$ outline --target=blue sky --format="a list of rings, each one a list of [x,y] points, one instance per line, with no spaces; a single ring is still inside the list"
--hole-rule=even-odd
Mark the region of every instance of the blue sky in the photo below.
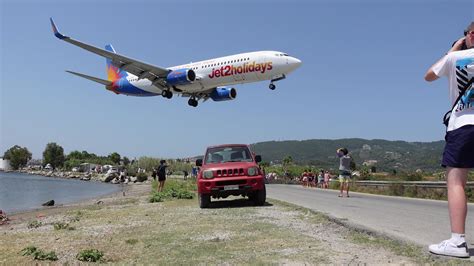
[[[416,141],[434,141],[443,139],[445,131],[440,119],[449,106],[446,78],[430,84],[422,80],[426,70],[449,49],[453,41],[461,37],[463,29],[474,19],[474,1],[469,1],[259,1],[113,1],[4,1],[0,2],[1,21],[0,68],[0,155],[15,144],[26,147],[39,159],[47,143],[55,142],[63,147],[66,153],[75,150],[85,150],[103,156],[115,151],[123,156],[184,157],[201,154],[208,145],[227,143],[252,143],[275,140],[290,140],[356,138]],[[55,38],[50,30],[49,17],[53,17],[61,32],[74,38],[99,47],[111,42],[117,52],[152,64],[165,67],[243,52],[263,50],[283,51],[303,61],[303,66],[278,83],[275,91],[268,90],[268,82],[237,85],[238,95],[235,101],[202,103],[196,108],[188,107],[186,98],[134,97],[112,94],[99,84],[65,73],[66,69],[106,78],[105,59]]]

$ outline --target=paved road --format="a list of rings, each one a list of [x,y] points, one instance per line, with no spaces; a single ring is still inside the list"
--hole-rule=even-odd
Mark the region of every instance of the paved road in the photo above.
[[[430,244],[439,242],[450,237],[450,224],[448,214],[447,201],[426,200],[384,196],[350,192],[350,198],[338,198],[338,191],[307,188],[297,185],[267,185],[267,197],[291,203],[324,213],[331,217],[336,218],[352,226],[377,232],[394,238],[412,242],[425,247]],[[469,204],[466,230],[471,256],[474,256],[474,204]]]

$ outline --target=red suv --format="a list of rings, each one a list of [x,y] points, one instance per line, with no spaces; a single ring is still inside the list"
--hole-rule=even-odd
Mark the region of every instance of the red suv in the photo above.
[[[209,206],[211,198],[225,198],[230,195],[239,196],[239,195],[246,196],[258,206],[264,205],[266,198],[266,193],[264,180],[264,176],[257,163],[261,161],[261,156],[253,154],[247,145],[241,144],[228,144],[216,146],[208,147],[203,160],[198,158],[195,165],[201,167],[197,180],[198,194],[199,204],[201,208],[205,208]]]

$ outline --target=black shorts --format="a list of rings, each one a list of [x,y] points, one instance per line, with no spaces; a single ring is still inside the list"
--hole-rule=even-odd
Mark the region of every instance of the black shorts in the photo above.
[[[443,167],[468,168],[474,168],[474,125],[467,125],[452,131],[448,131],[445,136],[446,143],[443,154],[442,165]]]
[[[158,175],[158,181],[165,181],[166,180],[166,176],[164,175]]]

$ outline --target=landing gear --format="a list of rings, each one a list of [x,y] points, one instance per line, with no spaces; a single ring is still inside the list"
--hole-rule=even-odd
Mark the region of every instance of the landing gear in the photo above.
[[[198,101],[194,98],[190,98],[188,101],[188,105],[192,106],[193,107],[197,107],[198,103]]]
[[[173,95],[173,93],[169,90],[163,90],[161,94],[164,98],[166,98],[171,99]]]
[[[275,78],[271,79],[271,81],[269,85],[269,89],[274,90],[275,90],[276,86],[272,83],[280,80],[287,78],[286,77],[283,73],[282,75],[274,77]]]

